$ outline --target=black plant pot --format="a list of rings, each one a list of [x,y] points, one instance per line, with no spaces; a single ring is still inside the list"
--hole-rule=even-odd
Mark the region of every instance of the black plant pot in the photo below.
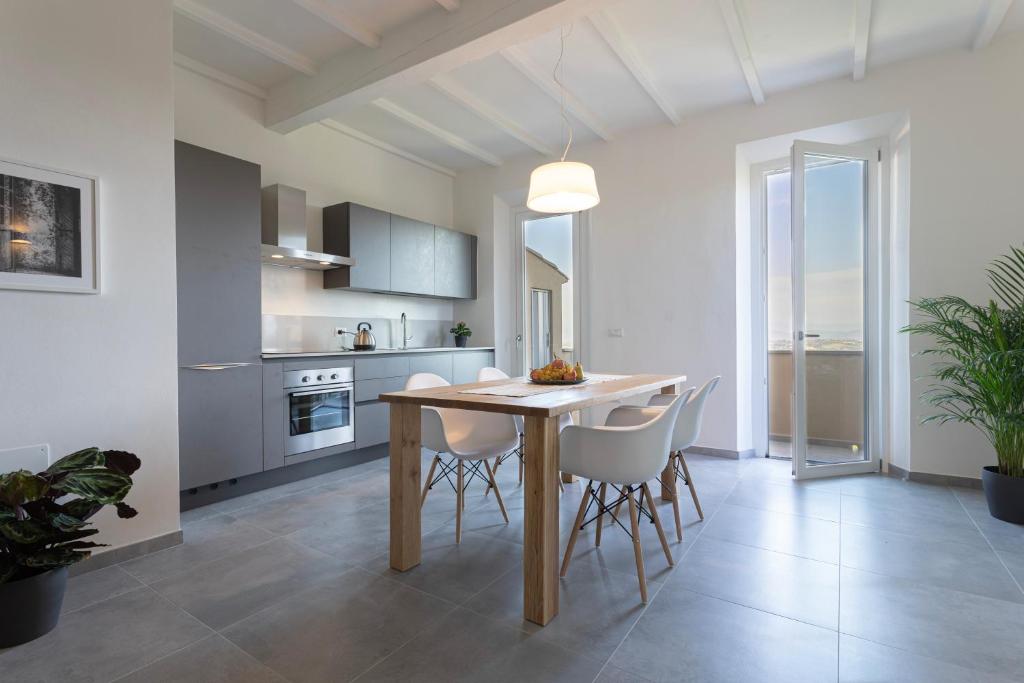
[[[1000,473],[997,466],[985,466],[982,472],[982,482],[990,513],[994,517],[1003,521],[1019,524],[1024,524],[1024,478],[1012,477]]]
[[[469,336],[457,335],[455,337],[455,345],[459,348],[463,348],[467,346]]]
[[[4,615],[0,619],[0,649],[19,645],[41,637],[53,629],[58,623],[67,583],[67,569],[62,567],[24,579],[0,585],[0,603]]]

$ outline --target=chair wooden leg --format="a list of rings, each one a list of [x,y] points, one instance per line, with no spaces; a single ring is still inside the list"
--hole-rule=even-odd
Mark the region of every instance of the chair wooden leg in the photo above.
[[[642,602],[646,604],[648,599],[646,580],[641,546],[637,504],[633,497],[633,490],[627,487],[626,494],[629,510],[634,551]]]
[[[425,503],[425,500],[435,473],[436,467],[440,459],[439,455],[435,455],[433,459],[427,476],[424,483],[421,500],[421,509]]]
[[[497,501],[503,516],[506,524],[509,524],[509,519],[494,476],[493,469],[490,467],[488,462],[484,460],[484,465],[488,475],[491,485],[495,491]]]
[[[704,520],[704,516],[698,497],[696,493],[694,484],[688,469],[683,452],[679,450],[678,455],[679,462],[682,467],[684,476],[700,519],[702,521]]]
[[[576,541],[585,515],[587,504],[592,493],[591,488],[593,483],[592,479],[588,484],[577,514],[563,560],[560,572],[560,576],[564,577],[566,575]]]
[[[457,477],[456,534],[456,543],[461,544],[462,520],[462,516],[464,500],[464,491],[463,487],[464,475],[464,471],[463,460],[459,459],[457,465]]]
[[[642,483],[642,491],[648,503],[651,515],[653,520],[665,555],[669,566],[674,566],[674,561],[666,538],[654,500],[647,483]]]
[[[599,547],[601,541],[603,522],[604,508],[606,496],[607,485],[606,483],[602,483],[599,490],[599,512],[596,521],[596,525],[595,546]]]
[[[677,540],[681,542],[683,538],[683,529],[681,521],[679,498],[677,489],[673,487],[670,493],[675,525]],[[675,465],[674,461],[675,455],[674,452],[670,457],[669,464],[675,478]]]

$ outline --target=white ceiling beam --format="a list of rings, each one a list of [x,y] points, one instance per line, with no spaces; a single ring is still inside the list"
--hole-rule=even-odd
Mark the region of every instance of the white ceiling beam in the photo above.
[[[387,99],[381,98],[372,102],[375,106],[387,112],[396,118],[444,143],[453,148],[492,166],[499,166],[503,163],[500,158],[477,146],[456,134],[441,128],[423,118]]]
[[[529,147],[546,156],[555,156],[555,151],[509,118],[498,109],[483,101],[449,75],[441,74],[430,81],[431,85],[452,99],[488,122]]]
[[[262,100],[267,100],[268,93],[265,89],[229,74],[177,52],[174,52],[174,63],[185,69]]]
[[[674,125],[679,125],[680,117],[668,100],[655,84],[648,68],[631,40],[624,33],[619,22],[606,11],[600,11],[589,18],[593,26],[642,88]]]
[[[547,94],[556,102],[561,103],[563,95],[561,89],[552,77],[552,73],[541,69],[534,63],[517,47],[509,47],[499,52],[505,59]],[[613,137],[607,127],[595,114],[566,89],[564,94],[565,108],[571,115],[602,139],[609,142]]]
[[[764,103],[765,97],[753,60],[742,19],[734,0],[719,0],[719,4],[737,57],[752,97],[755,103],[759,105]]]
[[[336,132],[340,133],[417,164],[451,177],[455,177],[457,173],[453,170],[373,137],[332,119],[324,119],[320,124]]]
[[[379,35],[367,27],[361,22],[346,12],[322,0],[292,0],[293,3],[301,7],[367,47],[375,48],[379,46],[381,39]]]
[[[1011,5],[1014,0],[987,0],[981,18],[977,32],[972,43],[972,50],[979,50],[987,47],[995,35],[1003,21]]]
[[[866,70],[866,62],[869,39],[872,7],[872,0],[856,0],[854,24],[854,41],[853,80],[858,81],[864,78]]]
[[[462,0],[457,12],[436,11],[423,13],[389,31],[378,48],[354,46],[324,61],[313,78],[295,77],[271,86],[266,108],[265,125],[278,132],[286,133],[324,119],[341,117],[380,98],[428,81],[436,75],[450,72],[470,62],[485,58],[508,46],[519,44],[593,13],[612,0]]]
[[[460,0],[436,0],[438,4],[448,11],[451,12],[458,10],[460,6]]]
[[[209,28],[307,76],[315,76],[318,68],[313,60],[242,25],[229,18],[191,0],[174,0],[174,11]]]

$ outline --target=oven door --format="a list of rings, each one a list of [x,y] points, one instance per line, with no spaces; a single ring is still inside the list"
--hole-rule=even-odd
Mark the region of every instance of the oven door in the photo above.
[[[288,395],[288,435],[285,446],[285,455],[289,456],[354,441],[354,395],[352,383],[346,383],[299,390],[289,390]]]

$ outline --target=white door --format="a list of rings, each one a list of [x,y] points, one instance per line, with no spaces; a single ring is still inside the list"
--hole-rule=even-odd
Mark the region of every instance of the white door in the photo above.
[[[880,229],[879,212],[879,166],[882,153],[877,145],[842,146],[796,141],[791,149],[792,310],[792,426],[793,473],[798,479],[875,471],[879,470],[878,357]]]
[[[571,363],[579,361],[586,365],[582,330],[586,329],[587,251],[585,214],[546,215],[524,210],[516,212],[513,250],[514,274],[515,345],[510,370],[515,375],[527,374],[531,368],[541,367],[556,357]]]

